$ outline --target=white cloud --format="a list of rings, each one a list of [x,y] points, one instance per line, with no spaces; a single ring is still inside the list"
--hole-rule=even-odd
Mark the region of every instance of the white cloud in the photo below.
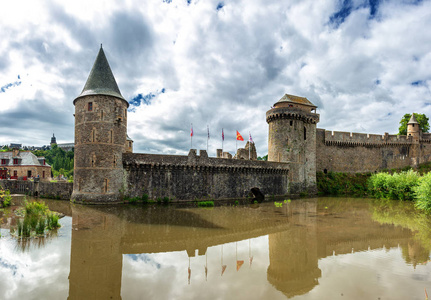
[[[62,1],[16,1],[3,4],[8,12],[0,21],[2,36],[0,43],[0,87],[15,81],[20,74],[23,83],[0,94],[0,118],[9,121],[0,128],[0,145],[15,142],[31,145],[48,144],[54,128],[59,142],[73,141],[73,99],[81,92],[97,53],[98,47],[102,43],[122,93],[127,100],[165,89],[165,93],[154,98],[149,105],[142,104],[129,114],[129,135],[134,139],[137,152],[186,154],[190,146],[190,123],[194,123],[194,147],[206,149],[206,126],[211,128],[210,155],[215,155],[215,149],[221,147],[221,128],[225,131],[225,150],[235,152],[234,130],[239,130],[245,137],[249,130],[255,139],[259,155],[267,154],[267,127],[265,113],[285,92],[305,96],[318,105],[321,116],[319,127],[331,130],[364,131],[370,133],[396,132],[401,115],[414,111],[431,115],[429,85],[431,78],[431,34],[428,29],[431,25],[431,2],[378,1],[376,14],[371,17],[368,2],[354,1],[351,8],[342,7],[340,1],[291,1],[284,3],[277,1],[223,1],[224,6],[217,11],[218,1],[197,1],[173,0],[170,4],[159,0],[141,2],[131,0],[121,4],[114,1],[76,1],[66,4]],[[337,12],[342,13],[336,26],[329,21]],[[31,115],[22,111],[22,107],[34,110]]]

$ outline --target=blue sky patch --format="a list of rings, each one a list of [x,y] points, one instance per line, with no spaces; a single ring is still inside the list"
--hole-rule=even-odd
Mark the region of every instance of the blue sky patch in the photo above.
[[[166,92],[166,90],[167,89],[163,88],[159,91],[154,92],[151,92],[145,95],[141,93],[132,98],[129,102],[130,106],[129,107],[129,111],[134,111],[134,107],[138,107],[139,106],[142,104],[149,105],[151,104],[152,100],[160,94],[162,94]]]
[[[220,2],[220,4],[219,2],[216,8],[217,12],[218,11],[224,7],[224,2]]]
[[[410,83],[412,84],[410,85],[415,86],[420,86],[425,85],[425,82],[421,80],[416,81]]]
[[[376,81],[375,79],[375,84],[378,85],[380,85],[381,81],[382,80],[377,79]]]
[[[6,84],[1,87],[0,88],[0,93],[2,93],[6,92],[6,90],[12,87],[15,87],[20,85],[21,83],[21,81],[14,81],[16,82]],[[18,79],[20,79],[20,77],[18,74]]]
[[[336,28],[345,21],[345,19],[349,16],[353,9],[351,0],[343,0],[340,8],[339,11],[335,12],[334,14],[330,16],[330,23],[334,25]]]
[[[164,3],[168,3],[168,4],[172,3],[172,0],[163,0]]]

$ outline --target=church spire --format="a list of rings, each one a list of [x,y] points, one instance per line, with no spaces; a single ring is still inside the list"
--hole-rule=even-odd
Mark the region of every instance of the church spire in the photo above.
[[[126,101],[121,94],[104,52],[101,44],[101,47],[98,54],[91,71],[86,83],[81,93],[77,98],[84,96],[91,95],[107,95],[116,97]]]

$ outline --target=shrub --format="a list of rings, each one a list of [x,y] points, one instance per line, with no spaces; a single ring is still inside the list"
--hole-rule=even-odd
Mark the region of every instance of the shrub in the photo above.
[[[149,199],[149,198],[148,194],[144,194],[143,193],[142,198],[143,203],[147,203]]]
[[[6,207],[11,205],[12,196],[11,198],[10,194],[10,191],[8,190],[4,190],[0,188],[0,207]]]
[[[380,173],[374,174],[369,178],[368,183],[368,187],[369,191],[374,197],[379,198],[385,198],[397,200],[413,200],[415,196],[414,193],[414,189],[418,184],[420,178],[418,173],[412,170],[404,171],[398,173],[394,173],[393,175],[386,173]]]
[[[429,212],[431,211],[431,173],[428,173],[419,179],[419,183],[414,189],[416,200],[415,206],[419,209]]]
[[[169,197],[165,197],[167,196],[163,197],[162,202],[163,200],[163,204],[168,204],[170,201]]]

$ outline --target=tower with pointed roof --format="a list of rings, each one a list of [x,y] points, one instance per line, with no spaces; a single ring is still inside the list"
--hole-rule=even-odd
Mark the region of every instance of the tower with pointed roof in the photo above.
[[[289,189],[289,193],[299,193],[303,192],[314,193],[317,191],[316,182],[316,125],[319,121],[319,116],[316,112],[317,107],[306,98],[285,94],[266,114],[266,120],[269,126],[268,145],[268,161],[272,161],[286,163],[290,163]]]
[[[120,202],[120,190],[123,184],[123,174],[122,155],[125,150],[127,135],[127,109],[129,104],[122,96],[108,62],[102,47],[101,47],[82,92],[73,102],[75,106],[75,144],[74,177],[73,191],[71,199],[77,202],[99,204]]]
[[[412,115],[407,125],[407,136],[409,137],[411,136],[413,142],[418,143],[420,139],[421,134],[421,130],[420,129],[419,124],[416,119],[414,115],[414,113],[412,113]]]

